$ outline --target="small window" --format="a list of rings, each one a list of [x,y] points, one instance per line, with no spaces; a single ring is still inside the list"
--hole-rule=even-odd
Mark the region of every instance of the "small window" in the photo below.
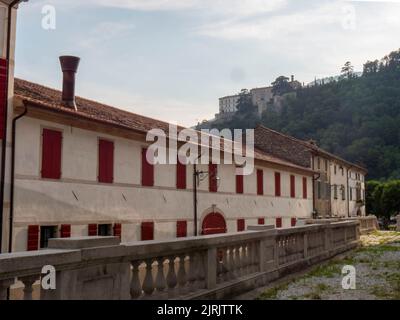
[[[245,231],[245,219],[238,219],[237,222],[237,231],[240,232]]]
[[[322,191],[321,188],[322,184],[321,181],[318,181],[317,184],[317,195],[318,199],[321,199],[322,196],[321,191]]]
[[[62,147],[62,132],[54,130],[47,129],[43,129],[42,136],[42,153],[41,176],[42,178],[53,179],[61,179],[61,169]]]
[[[338,166],[334,165],[334,175],[338,174],[337,173],[337,167]]]
[[[265,223],[265,219],[263,218],[258,218],[258,225],[264,225]]]
[[[112,225],[110,224],[99,224],[98,227],[98,236],[111,236],[112,234]]]
[[[338,199],[338,190],[337,185],[332,186],[334,187],[334,199]]]
[[[343,202],[345,200],[346,200],[345,190],[345,186],[343,184],[341,187],[341,192]]]
[[[56,238],[57,231],[57,227],[55,226],[41,226],[40,229],[40,248],[47,248],[49,239],[54,238]]]
[[[328,169],[328,160],[325,160],[325,170],[327,173]]]

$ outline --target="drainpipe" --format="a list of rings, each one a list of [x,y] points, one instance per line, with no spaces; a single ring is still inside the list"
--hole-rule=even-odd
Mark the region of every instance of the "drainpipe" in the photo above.
[[[350,198],[349,181],[349,169],[347,169],[346,177],[347,191],[347,216],[350,217]]]
[[[14,0],[8,5],[7,28],[6,58],[6,73],[5,94],[4,101],[5,99],[4,121],[3,125],[4,135],[2,142],[1,166],[0,179],[0,253],[2,248],[3,226],[3,216],[4,212],[3,208],[4,204],[5,172],[6,153],[7,141],[7,127],[8,105],[8,91],[9,87],[8,85],[9,81],[10,63],[10,59],[11,53],[10,49],[11,39],[12,13],[12,8],[21,2],[26,2],[29,0]]]
[[[12,246],[13,228],[14,204],[14,196],[15,164],[15,160],[16,138],[16,124],[18,120],[27,114],[27,107],[25,106],[24,112],[14,118],[12,122],[12,144],[11,165],[10,198],[10,203],[9,226],[9,251],[11,254],[12,250]]]

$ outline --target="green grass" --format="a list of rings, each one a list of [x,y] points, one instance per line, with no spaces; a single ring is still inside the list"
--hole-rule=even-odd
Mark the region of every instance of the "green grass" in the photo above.
[[[282,285],[275,287],[273,287],[267,290],[260,295],[257,299],[258,300],[265,300],[276,299],[279,292],[279,291],[283,291],[287,289],[288,285],[289,284],[282,284]]]

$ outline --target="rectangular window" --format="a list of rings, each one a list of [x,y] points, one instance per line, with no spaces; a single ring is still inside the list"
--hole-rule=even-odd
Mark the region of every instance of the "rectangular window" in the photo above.
[[[264,225],[265,223],[265,219],[263,218],[258,218],[258,225]]]
[[[177,238],[186,237],[187,237],[187,221],[177,221],[177,230],[176,234]]]
[[[99,159],[98,170],[99,168],[98,177],[98,181],[102,183],[113,183],[114,163],[114,143],[111,141],[99,139]]]
[[[47,248],[49,239],[54,238],[56,237],[57,227],[53,226],[41,226],[40,229],[40,248]]]
[[[113,234],[115,237],[119,237],[121,240],[122,234],[122,225],[119,223],[115,223],[113,229]]]
[[[292,227],[296,226],[297,219],[294,217],[292,217],[291,220],[291,225]]]
[[[141,239],[142,241],[153,240],[154,238],[154,222],[142,222],[141,227]]]
[[[351,202],[353,199],[353,188],[350,187],[349,190],[349,196]]]
[[[276,218],[276,228],[282,228],[282,219],[283,218],[280,217]]]
[[[290,177],[290,194],[291,198],[295,198],[296,197],[295,184],[295,177],[296,176],[292,175]]]
[[[280,197],[281,195],[281,174],[279,172],[275,172],[275,196]]]
[[[346,200],[345,190],[345,186],[343,184],[341,187],[341,194],[343,202],[345,200]]]
[[[62,143],[62,132],[54,130],[47,129],[43,129],[42,136],[42,158],[41,177],[51,179],[61,179],[61,165]]]
[[[30,251],[34,251],[38,250],[39,240],[39,235],[40,227],[37,225],[29,225],[28,228],[27,246],[27,250]]]
[[[328,170],[328,162],[329,161],[325,160],[325,172],[329,171]]]
[[[97,224],[89,224],[88,227],[88,236],[97,236],[98,232],[98,229]]]
[[[334,173],[336,176],[337,172],[337,167],[338,166],[334,165]]]
[[[142,182],[142,186],[154,186],[154,165],[148,162],[147,159],[146,152],[147,154],[147,148],[143,148],[142,151],[142,176],[141,178]]]
[[[110,224],[99,224],[98,227],[98,236],[110,236],[112,235],[111,231],[112,229],[112,225]]]
[[[338,190],[337,185],[334,185],[334,199],[338,199]]]
[[[210,163],[209,166],[209,174],[208,172],[209,180],[209,192],[217,192],[217,180],[218,172],[217,165],[215,164]]]
[[[244,180],[244,176],[242,175],[236,175],[236,193],[239,194],[243,194],[244,190],[243,192],[244,186],[243,188]]]
[[[321,199],[322,195],[322,191],[321,189],[322,185],[321,181],[317,181],[317,198],[320,199]]]
[[[259,169],[257,171],[257,194],[259,195],[263,195],[264,193],[264,185],[263,170]]]
[[[60,228],[60,237],[63,238],[70,238],[71,236],[71,225],[67,224],[62,224]]]
[[[186,189],[186,165],[181,163],[180,162],[178,158],[177,162],[177,166],[176,168],[177,172],[177,176],[176,178],[177,186],[176,184],[177,189]]]
[[[307,199],[308,195],[307,192],[308,194],[307,189],[307,178],[305,177],[304,176],[302,180],[303,194],[303,199]]]
[[[245,231],[245,219],[238,219],[237,222],[237,231],[240,232]]]

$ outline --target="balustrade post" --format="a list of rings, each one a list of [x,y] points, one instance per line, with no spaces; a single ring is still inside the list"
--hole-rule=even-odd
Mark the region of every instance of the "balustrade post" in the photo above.
[[[306,231],[303,236],[303,244],[304,242],[303,255],[304,259],[307,259],[308,257],[308,235]]]
[[[180,293],[184,293],[184,291],[186,283],[186,279],[185,262],[185,256],[184,254],[180,256],[179,257],[179,266],[177,278],[179,286]]]
[[[37,276],[24,276],[26,277],[22,277],[18,279],[23,282],[24,286],[23,293],[24,291],[23,300],[32,300],[33,287],[33,283],[40,278]]]
[[[152,294],[154,290],[154,286],[152,272],[152,264],[153,260],[151,259],[149,259],[145,261],[146,265],[146,272],[143,284],[143,289],[144,293],[148,296],[152,295]]]
[[[4,280],[0,280],[0,301],[3,300],[7,300],[7,292],[11,285],[14,284],[15,280],[16,279],[8,279]]]
[[[259,268],[260,272],[265,272],[266,270],[266,239],[261,239],[259,243]]]
[[[207,251],[207,256],[206,263],[207,261],[206,268],[206,288],[208,289],[212,289],[216,287],[217,273],[217,260],[216,256],[217,254],[217,250],[214,246],[214,248],[209,248]]]
[[[130,294],[132,299],[135,299],[141,296],[142,292],[142,289],[139,278],[139,268],[140,262],[138,261],[131,261],[132,269],[132,276],[130,286]]]
[[[188,277],[189,289],[190,291],[194,291],[196,288],[195,289],[196,275],[196,268],[198,267],[198,263],[197,254],[198,253],[194,252],[190,254],[189,255],[189,272]]]
[[[172,256],[167,259],[169,260],[167,278],[168,294],[171,298],[174,294],[174,288],[176,287],[177,283],[177,279],[175,271],[175,258],[176,257]]]
[[[157,267],[156,284],[156,288],[157,292],[162,293],[163,293],[166,287],[164,272],[164,258],[160,257],[161,258],[157,258]]]

